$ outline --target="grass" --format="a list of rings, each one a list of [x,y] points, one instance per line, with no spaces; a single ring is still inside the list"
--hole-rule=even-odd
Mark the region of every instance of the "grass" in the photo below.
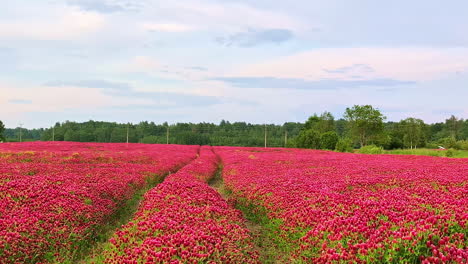
[[[72,259],[67,260],[63,263],[90,263],[95,261],[95,257],[103,250],[104,246],[117,229],[130,221],[137,210],[141,200],[143,199],[145,193],[155,186],[162,182],[169,173],[161,175],[148,175],[145,186],[143,188],[136,190],[131,199],[124,202],[115,213],[111,216],[106,224],[97,227],[92,236],[91,241],[82,241],[79,246],[77,251],[73,255]],[[87,204],[92,203],[89,199],[83,201]]]
[[[386,150],[385,149],[384,154],[388,154],[409,155],[417,155],[430,156],[443,157],[464,158],[468,158],[468,150],[458,150],[450,149],[446,150],[428,149],[422,148],[420,149],[404,149],[390,150]]]
[[[289,263],[289,257],[291,252],[294,248],[294,246],[290,244],[290,234],[286,234],[279,228],[283,223],[283,221],[279,219],[271,219],[268,217],[266,208],[255,204],[247,199],[242,197],[235,196],[232,191],[225,186],[222,177],[222,166],[220,166],[214,178],[209,183],[209,185],[219,192],[225,200],[235,200],[235,207],[242,212],[244,217],[247,221],[245,222],[246,226],[250,231],[256,249],[260,255],[260,262],[266,264]]]

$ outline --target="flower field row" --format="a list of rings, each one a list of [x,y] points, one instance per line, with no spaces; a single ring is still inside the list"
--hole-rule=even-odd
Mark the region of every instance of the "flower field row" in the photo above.
[[[168,176],[165,181],[148,192],[133,220],[122,228],[112,237],[103,254],[99,257],[97,262],[112,263],[258,263],[258,253],[254,251],[249,232],[246,228],[240,211],[231,208],[225,200],[212,188],[206,183],[214,176],[218,168],[218,159],[210,147],[201,147],[200,157],[174,174]]]
[[[223,178],[226,185],[240,205],[266,217],[273,223],[277,223],[277,229],[271,235],[285,256],[281,260],[290,263],[330,263],[334,262],[371,263],[468,263],[468,160],[417,156],[351,154],[309,150],[275,149],[268,150],[251,148],[220,147],[215,150],[220,156],[224,164]]]
[[[91,240],[100,235],[100,228],[107,223],[115,212],[140,189],[150,182],[162,181],[165,174],[178,169],[195,158],[199,147],[193,146],[178,146],[131,144],[88,144],[63,142],[59,144],[48,143],[0,144],[0,263],[9,263],[61,262],[75,258],[82,248],[87,246]]]

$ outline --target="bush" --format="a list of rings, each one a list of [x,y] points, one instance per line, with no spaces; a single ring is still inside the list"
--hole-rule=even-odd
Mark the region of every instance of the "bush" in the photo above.
[[[368,145],[363,147],[358,150],[358,153],[365,154],[382,154],[383,152],[383,148],[375,145]]]
[[[347,139],[339,139],[336,145],[335,150],[341,152],[353,152],[353,148],[351,140]]]
[[[448,138],[444,138],[439,141],[443,144],[442,145],[447,149],[452,148],[456,148],[456,144],[457,144],[456,140],[451,137],[446,137]]]
[[[442,145],[437,143],[432,142],[431,143],[427,143],[426,146],[426,148],[431,149],[439,149],[439,145],[440,146]]]
[[[336,146],[339,139],[337,133],[332,131],[331,132],[327,132],[322,134],[320,137],[320,145],[322,149],[334,150]]]
[[[458,150],[468,150],[468,140],[460,140],[456,142],[454,148]]]
[[[297,139],[297,146],[300,148],[320,149],[320,135],[317,131],[310,129],[301,132]]]
[[[455,150],[453,149],[448,149],[445,154],[446,157],[453,157],[455,153]]]

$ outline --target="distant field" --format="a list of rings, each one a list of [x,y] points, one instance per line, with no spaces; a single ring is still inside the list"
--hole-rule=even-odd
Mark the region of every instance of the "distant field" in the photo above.
[[[468,151],[464,150],[448,150],[426,149],[399,149],[397,150],[387,150],[386,149],[385,154],[389,154],[410,155],[419,155],[430,156],[445,157],[464,158],[468,158]]]

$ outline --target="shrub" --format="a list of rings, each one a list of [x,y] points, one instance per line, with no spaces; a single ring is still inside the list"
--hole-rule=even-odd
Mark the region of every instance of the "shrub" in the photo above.
[[[341,152],[353,152],[353,149],[351,140],[347,139],[339,139],[336,145],[335,150]]]
[[[322,149],[334,150],[336,146],[339,139],[337,133],[332,131],[324,133],[320,136],[320,145]]]
[[[301,132],[297,139],[297,146],[301,148],[319,149],[320,147],[320,135],[317,131],[310,129]]]
[[[439,149],[439,146],[441,146],[441,144],[432,142],[430,143],[428,143],[426,144],[426,148],[431,149]]]
[[[454,154],[455,150],[453,149],[448,149],[445,154],[446,157],[453,157],[455,153]]]
[[[468,150],[468,140],[460,140],[456,142],[454,147],[456,148],[454,149],[461,150]]]
[[[444,138],[440,140],[443,146],[448,149],[449,148],[455,148],[457,143],[455,139],[451,137],[446,137],[448,138]]]
[[[383,148],[375,145],[368,145],[363,147],[358,150],[358,153],[365,154],[382,154],[383,152]]]

